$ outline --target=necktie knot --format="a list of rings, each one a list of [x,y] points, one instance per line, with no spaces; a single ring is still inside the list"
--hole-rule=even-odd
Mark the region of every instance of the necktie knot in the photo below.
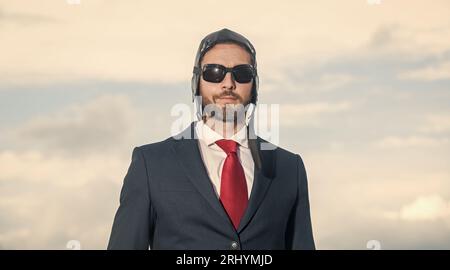
[[[224,139],[216,141],[216,143],[227,155],[231,153],[236,153],[237,151],[237,144],[236,142],[232,140],[227,140]]]

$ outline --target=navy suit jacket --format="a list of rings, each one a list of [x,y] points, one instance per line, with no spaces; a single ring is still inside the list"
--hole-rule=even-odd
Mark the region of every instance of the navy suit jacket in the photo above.
[[[315,249],[311,223],[306,170],[300,156],[278,147],[272,150],[263,150],[258,152],[259,156],[255,160],[254,182],[247,208],[237,230],[233,227],[232,223],[215,193],[202,160],[197,139],[176,139],[171,137],[163,141],[134,148],[131,164],[125,177],[120,196],[120,205],[116,213],[107,249],[174,249],[180,250],[201,249],[223,250],[230,249],[255,250],[292,249]],[[258,137],[254,140],[249,140],[258,150],[260,145],[266,141]],[[182,134],[193,135],[195,125],[191,124]]]

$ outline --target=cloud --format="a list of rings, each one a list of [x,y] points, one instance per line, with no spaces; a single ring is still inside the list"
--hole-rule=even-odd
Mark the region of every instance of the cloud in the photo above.
[[[45,184],[49,182],[57,186],[69,188],[83,186],[94,181],[100,175],[106,178],[112,178],[118,172],[116,168],[123,168],[121,162],[126,161],[122,156],[114,155],[108,155],[101,152],[99,153],[81,157],[66,157],[53,155],[43,152],[31,150],[27,151],[16,151],[8,150],[0,152],[0,161],[2,162],[1,181],[25,181]],[[66,176],[70,174],[70,178]]]
[[[297,71],[296,73],[290,74],[289,70],[295,69],[292,67],[281,67],[278,71],[272,70],[270,73],[261,75],[265,78],[264,85],[264,91],[270,92],[275,94],[281,92],[291,92],[295,93],[304,92],[325,92],[335,90],[339,90],[348,86],[353,83],[359,82],[363,80],[362,78],[350,73],[328,73],[322,74],[322,72],[318,72],[314,74],[303,74]]]
[[[393,153],[370,148],[361,148],[353,149],[348,146],[342,149],[327,149],[302,154],[311,182],[315,203],[337,202],[349,204],[348,211],[358,211],[365,212],[370,208],[380,207],[389,209],[389,207],[399,208],[407,202],[425,194],[438,194],[444,197],[450,196],[450,172],[448,171],[447,160],[438,161],[419,155],[413,155],[405,156],[399,152]],[[331,207],[332,203],[318,212],[328,212],[327,207]],[[302,153],[296,149],[302,148],[298,146],[292,149],[296,152]],[[327,226],[325,222],[323,226]]]
[[[299,104],[284,104],[280,106],[280,120],[282,125],[289,126],[312,125],[317,125],[320,123],[321,117],[325,117],[327,115],[341,112],[350,110],[353,105],[349,102],[346,101],[342,102],[333,103],[327,102],[318,102]]]
[[[316,103],[298,104],[294,105],[294,104],[283,105],[282,108],[283,111],[288,114],[301,115],[320,115],[318,114],[337,112],[347,110],[352,107],[349,102],[332,103],[322,102],[318,102]]]
[[[396,148],[419,147],[434,147],[445,146],[449,144],[450,140],[447,138],[437,138],[422,136],[411,135],[411,136],[402,137],[394,136],[389,136],[382,139],[374,143],[376,146],[384,148]]]
[[[0,152],[0,247],[10,249],[65,249],[67,241],[74,239],[80,241],[84,249],[104,249],[107,243],[113,218],[118,205],[118,197],[123,178],[130,161],[131,149],[124,155],[116,152],[111,153],[102,151],[85,156],[81,155],[77,156],[58,155],[42,151],[30,150],[25,151],[17,150],[6,150]]]
[[[96,79],[123,81],[154,81],[175,82],[188,81],[198,43],[208,33],[224,27],[228,27],[242,33],[250,38],[257,48],[261,68],[270,73],[275,65],[293,60],[308,63],[313,59],[327,60],[334,56],[364,48],[365,53],[374,53],[374,47],[388,44],[398,52],[407,51],[412,55],[432,52],[438,53],[449,48],[447,18],[448,2],[435,0],[431,3],[412,3],[408,1],[398,1],[377,7],[363,3],[331,3],[327,1],[303,2],[291,1],[275,6],[269,1],[260,1],[256,7],[252,2],[244,3],[237,1],[223,8],[223,13],[234,14],[221,19],[215,15],[216,6],[198,1],[174,5],[169,2],[155,4],[142,2],[136,5],[114,1],[85,1],[79,5],[69,5],[63,2],[50,7],[28,1],[18,0],[2,4],[2,10],[8,20],[25,21],[45,21],[48,17],[65,23],[42,23],[35,27],[25,27],[21,24],[9,24],[1,28],[2,35],[10,37],[2,41],[0,71],[2,83],[31,85],[42,83]],[[421,13],[423,20],[417,20],[416,13],[427,9],[427,14]],[[198,12],[185,12],[193,6],[199,6]],[[255,17],[248,16],[246,10],[254,10]],[[233,9],[238,2],[241,9]],[[403,12],[406,5],[411,12]],[[18,46],[18,44],[32,44],[32,46]],[[368,43],[372,45],[369,49],[364,46]],[[423,27],[423,21],[427,21],[427,27]],[[150,11],[153,16],[147,16]]]
[[[420,68],[408,70],[404,71],[399,74],[399,79],[407,80],[430,81],[442,80],[446,80],[450,79],[450,61],[436,63],[432,65]]]
[[[433,195],[421,196],[416,199],[412,202],[403,206],[397,211],[384,212],[385,217],[391,219],[399,219],[407,221],[432,221],[436,220],[441,219],[449,221],[450,226],[450,202],[444,199],[439,195],[435,194]]]
[[[128,97],[124,95],[102,95],[83,104],[72,105],[60,111],[46,115],[37,116],[8,132],[11,139],[20,144],[18,147],[25,149],[39,149],[49,152],[63,152],[69,155],[83,154],[102,151],[109,152],[119,149],[132,137],[136,127],[137,114]]]
[[[450,131],[450,115],[446,114],[430,114],[426,116],[425,117],[426,123],[419,128],[419,131],[426,133],[442,133]]]
[[[375,30],[369,40],[368,44],[370,48],[379,48],[387,46],[393,43],[399,34],[395,32],[398,31],[398,25],[383,25],[379,27],[379,28]]]
[[[393,55],[398,54],[408,55],[410,60],[424,57],[430,55],[441,55],[449,50],[450,44],[449,40],[444,40],[443,36],[450,34],[450,29],[447,24],[437,24],[417,25],[414,23],[405,23],[400,20],[392,20],[394,21],[380,23],[371,33],[365,46],[362,47],[368,52],[377,54],[381,53]]]
[[[352,74],[347,74],[341,73],[343,74],[336,73],[338,74],[325,74],[321,76],[320,77],[319,81],[315,84],[310,85],[310,87],[315,89],[316,85],[318,89],[329,90],[337,89],[348,85],[348,84],[356,82],[362,79],[360,78],[359,78]]]
[[[374,150],[369,152],[360,148],[354,151],[345,148],[334,151],[329,150],[302,155],[307,171],[308,176],[313,225],[317,246],[321,249],[366,249],[366,243],[370,240],[379,240],[382,249],[449,249],[450,221],[448,214],[445,218],[442,205],[448,202],[450,186],[450,175],[444,161],[440,171],[430,166],[434,161],[422,162],[420,156],[407,156],[407,164],[403,165],[398,156],[391,157],[391,153]],[[419,212],[426,216],[428,210],[431,214],[429,219],[418,219]],[[419,205],[429,205],[429,207],[423,207]]]
[[[168,123],[154,120],[153,124],[145,125],[154,119],[149,117],[154,111],[149,111],[132,103],[129,96],[117,94],[104,94],[83,102],[77,102],[54,112],[32,117],[9,131],[6,127],[2,136],[7,136],[0,149],[0,249],[66,249],[66,245],[69,240],[80,240],[82,249],[105,249],[107,244],[115,212],[118,206],[121,185],[130,162],[132,147],[155,139],[153,129],[165,134],[162,127]]]
[[[21,25],[35,25],[41,23],[52,23],[59,22],[61,21],[51,16],[47,16],[36,13],[14,12],[7,12],[3,9],[0,6],[0,24],[11,23],[13,23]]]
[[[432,195],[428,196],[420,197],[410,204],[403,206],[399,214],[400,218],[406,220],[433,220],[443,218],[450,219],[450,201],[445,200],[438,195]]]
[[[118,197],[123,177],[130,160],[130,156],[111,155],[104,153],[100,153],[86,157],[69,158],[60,156],[50,156],[41,152],[2,151],[0,157],[0,247],[10,249],[65,249],[67,241],[74,239],[79,240],[85,249],[105,249],[115,211],[118,205]]]

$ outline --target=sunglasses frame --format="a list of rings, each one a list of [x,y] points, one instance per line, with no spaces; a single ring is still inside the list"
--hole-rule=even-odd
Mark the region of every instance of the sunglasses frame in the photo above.
[[[218,83],[222,82],[228,72],[231,72],[233,80],[239,83],[242,83],[238,81],[236,79],[235,73],[236,69],[243,67],[250,67],[250,69],[252,73],[252,80],[244,83],[249,83],[257,76],[257,72],[253,65],[249,64],[242,64],[229,68],[219,64],[205,64],[201,69],[198,67],[194,67],[194,70],[193,70],[195,74],[200,74],[204,80],[210,82],[214,83]],[[209,81],[205,79],[203,75],[206,69],[207,68],[218,68],[225,72],[223,77],[222,80],[217,82],[213,81]]]

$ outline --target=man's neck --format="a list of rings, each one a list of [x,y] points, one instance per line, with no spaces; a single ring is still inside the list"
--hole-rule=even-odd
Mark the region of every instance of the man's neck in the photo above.
[[[204,118],[203,122],[209,127],[224,138],[227,139],[231,137],[235,134],[242,128],[245,126],[245,122],[237,122],[236,119],[233,121],[223,121],[214,117],[206,117],[208,118]]]

